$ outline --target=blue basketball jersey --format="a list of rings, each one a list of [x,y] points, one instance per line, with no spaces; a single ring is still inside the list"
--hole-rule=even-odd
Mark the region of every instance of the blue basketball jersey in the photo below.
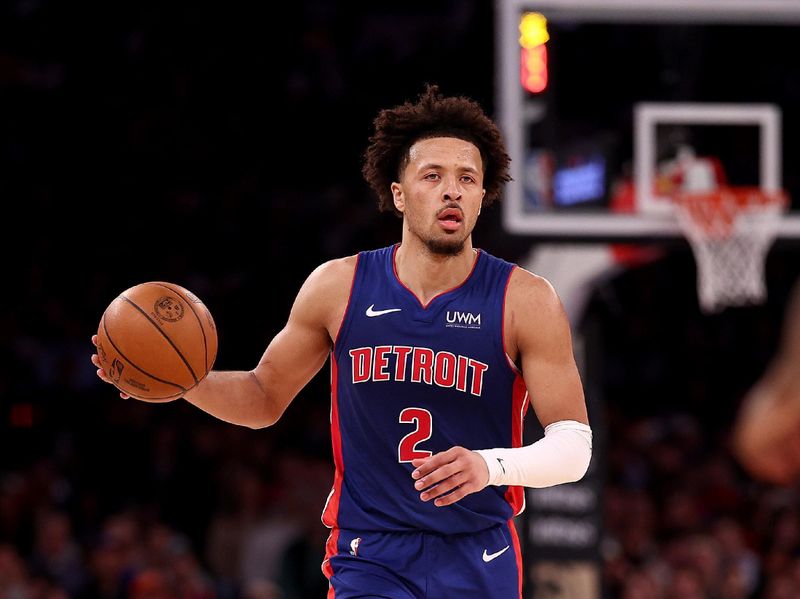
[[[523,488],[489,486],[447,507],[436,507],[432,501],[423,502],[413,484],[411,459],[432,455],[458,445],[471,449],[521,446],[522,419],[529,400],[523,379],[506,355],[503,340],[503,315],[506,290],[514,265],[478,250],[471,274],[461,285],[433,298],[426,306],[398,279],[394,261],[397,246],[359,253],[349,301],[331,357],[332,377],[331,424],[335,466],[334,485],[323,514],[323,521],[328,527],[383,531],[426,531],[444,534],[473,532],[506,523],[524,508]]]

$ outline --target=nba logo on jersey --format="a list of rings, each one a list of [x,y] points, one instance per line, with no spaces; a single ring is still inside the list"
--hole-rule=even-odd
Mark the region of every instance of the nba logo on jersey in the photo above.
[[[350,554],[357,557],[358,555],[358,548],[361,541],[361,537],[357,537],[351,541],[350,546],[351,547]]]

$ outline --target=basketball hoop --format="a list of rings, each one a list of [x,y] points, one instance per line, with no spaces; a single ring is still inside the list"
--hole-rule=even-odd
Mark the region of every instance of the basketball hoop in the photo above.
[[[716,312],[726,307],[762,303],[766,298],[766,288],[764,280],[764,267],[766,255],[775,237],[782,213],[788,205],[788,198],[783,191],[769,192],[759,188],[747,187],[722,187],[711,191],[678,193],[674,198],[678,221],[694,252],[698,273],[698,292],[701,309],[705,312]]]

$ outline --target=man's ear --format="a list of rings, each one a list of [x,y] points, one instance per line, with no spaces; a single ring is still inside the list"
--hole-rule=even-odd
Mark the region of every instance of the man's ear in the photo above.
[[[397,210],[402,213],[404,212],[404,195],[401,183],[393,182],[390,187],[391,189],[394,205]]]

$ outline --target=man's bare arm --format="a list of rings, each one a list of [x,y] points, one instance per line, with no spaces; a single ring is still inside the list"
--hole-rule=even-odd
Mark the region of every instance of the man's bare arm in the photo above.
[[[555,422],[568,420],[588,424],[588,418],[582,384],[574,358],[569,321],[558,297],[549,282],[518,267],[512,275],[507,301],[506,330],[509,341],[507,348],[512,358],[518,358],[532,405],[541,425],[545,427]]]
[[[300,289],[285,327],[272,340],[255,369],[248,371],[213,371],[196,387],[185,394],[184,398],[195,406],[224,421],[253,428],[262,428],[275,423],[298,393],[324,365],[332,345],[332,336],[336,334],[345,310],[355,266],[355,256],[325,263],[312,273]],[[106,382],[110,382],[100,369],[97,374]]]
[[[798,282],[786,312],[780,349],[766,372],[747,394],[743,401],[733,429],[733,448],[742,465],[754,476],[773,483],[788,484],[795,482],[800,475],[800,284]]]
[[[256,368],[248,372],[214,372],[200,385],[184,396],[189,402],[222,420],[255,428],[270,426],[276,422],[297,394],[324,365],[333,343],[332,339],[344,313],[354,270],[355,259],[347,258],[326,263],[315,270],[305,282],[298,294],[286,325],[270,343]]]

